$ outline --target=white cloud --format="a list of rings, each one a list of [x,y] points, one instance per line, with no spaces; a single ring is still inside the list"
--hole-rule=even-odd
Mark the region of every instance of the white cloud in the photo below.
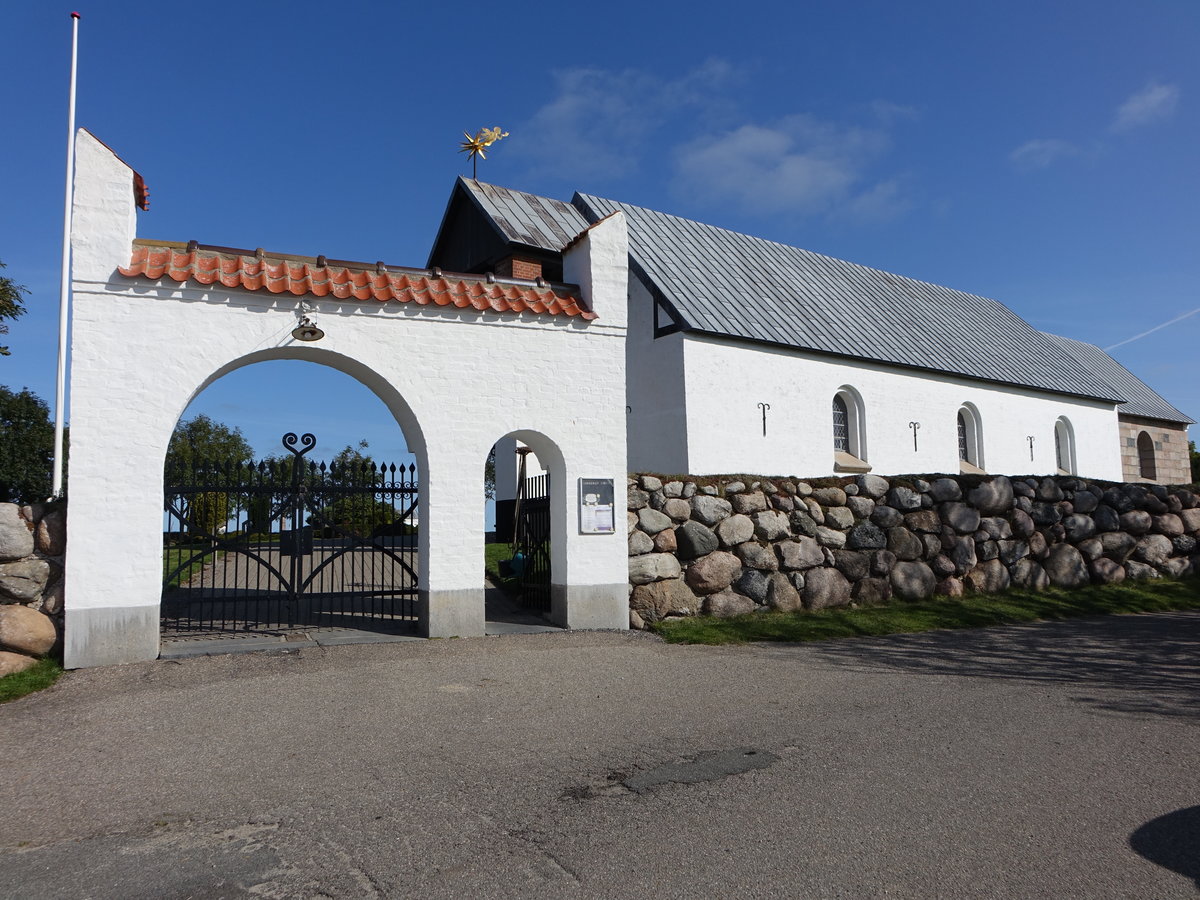
[[[1071,143],[1061,139],[1033,139],[1014,149],[1009,155],[1010,161],[1019,168],[1026,169],[1044,168],[1063,158],[1078,155],[1079,149]]]
[[[828,213],[860,220],[890,218],[906,206],[900,180],[868,177],[870,167],[889,149],[891,129],[918,116],[917,109],[879,99],[847,111],[864,125],[843,124],[797,113],[768,123],[747,123],[733,87],[743,78],[742,70],[716,57],[666,80],[641,69],[574,68],[554,73],[554,96],[527,121],[511,129],[510,152],[523,157],[540,174],[582,182],[625,177],[637,171],[652,150],[674,165],[673,187],[686,197],[744,208],[755,213]]]
[[[1151,82],[1146,87],[1130,96],[1117,109],[1110,130],[1114,132],[1122,132],[1168,118],[1173,114],[1178,102],[1180,91],[1177,85]]]
[[[676,187],[680,193],[718,203],[731,203],[747,211],[763,213],[787,212],[809,214],[835,211],[840,215],[863,213],[876,218],[888,209],[899,210],[899,184],[886,181],[860,192],[856,186],[865,179],[865,169],[885,152],[890,142],[886,132],[817,120],[808,115],[791,115],[770,126],[746,125],[716,136],[692,141],[678,151]]]
[[[920,111],[915,106],[894,103],[886,100],[874,100],[868,107],[880,122],[885,125],[904,120],[917,120],[920,116]]]
[[[531,159],[541,172],[573,179],[622,176],[636,169],[644,140],[669,115],[683,111],[702,110],[721,103],[721,89],[736,79],[737,73],[728,62],[712,58],[675,79],[664,80],[640,70],[628,69],[618,72],[594,68],[578,68],[555,72],[556,91],[553,100],[538,109],[529,122],[513,129],[512,150]]]
[[[836,211],[837,217],[864,222],[881,222],[893,219],[907,210],[911,204],[904,191],[901,179],[893,178],[882,181],[850,198]]]

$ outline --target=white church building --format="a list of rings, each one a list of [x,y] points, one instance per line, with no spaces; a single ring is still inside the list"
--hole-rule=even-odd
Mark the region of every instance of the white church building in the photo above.
[[[620,210],[628,222],[630,250],[626,358],[629,470],[690,474],[753,473],[809,477],[867,472],[904,473],[1074,474],[1112,481],[1188,482],[1186,426],[1192,421],[1099,348],[1037,331],[1000,302],[632,205],[578,193],[568,203],[459,178],[427,264],[455,271],[501,273],[553,280],[561,276],[561,254],[586,226]]]

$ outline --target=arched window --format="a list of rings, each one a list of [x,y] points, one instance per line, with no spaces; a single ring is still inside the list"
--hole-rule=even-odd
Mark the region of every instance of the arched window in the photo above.
[[[973,404],[965,403],[957,413],[957,429],[960,470],[963,474],[979,474],[983,472],[983,446],[981,420],[978,411]]]
[[[1139,471],[1142,478],[1149,480],[1157,480],[1157,474],[1154,443],[1152,438],[1146,431],[1142,431],[1137,438],[1137,446],[1139,462]]]
[[[861,398],[853,388],[844,385],[834,396],[832,402],[832,411],[834,466],[835,471],[846,472],[868,472],[870,467],[866,460],[865,417]]]
[[[833,419],[834,445],[835,451],[850,452],[849,433],[849,412],[844,398],[840,394],[834,396],[832,409]]]
[[[1073,430],[1067,417],[1060,417],[1055,424],[1054,433],[1056,466],[1058,474],[1075,474],[1076,466]]]

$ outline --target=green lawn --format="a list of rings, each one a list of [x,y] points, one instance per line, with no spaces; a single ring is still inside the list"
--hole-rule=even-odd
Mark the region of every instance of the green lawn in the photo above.
[[[504,579],[499,572],[499,563],[503,560],[509,560],[512,555],[511,545],[507,543],[485,544],[485,572],[493,584],[510,590],[515,588],[516,584],[515,578]]]
[[[799,642],[944,629],[957,629],[1098,615],[1200,609],[1200,577],[1181,580],[1158,579],[1068,590],[1053,589],[1042,592],[1012,590],[996,595],[974,595],[956,599],[933,599],[914,603],[896,602],[883,606],[790,613],[757,613],[726,619],[706,617],[674,618],[650,625],[653,630],[670,643],[716,644],[767,641]]]
[[[175,569],[195,554],[205,548],[198,545],[179,545],[163,547],[163,576],[164,582]],[[213,561],[220,553],[200,557],[185,567],[169,581],[168,588],[174,588],[185,582],[206,564]]]
[[[0,703],[10,702],[31,693],[52,686],[63,673],[62,667],[53,659],[43,659],[27,670],[0,678]]]

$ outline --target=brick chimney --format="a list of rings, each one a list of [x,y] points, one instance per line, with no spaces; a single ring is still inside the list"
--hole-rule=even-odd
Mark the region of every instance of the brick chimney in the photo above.
[[[501,260],[496,266],[495,274],[500,277],[528,280],[535,280],[543,275],[542,265],[540,261],[525,257],[513,256]]]

